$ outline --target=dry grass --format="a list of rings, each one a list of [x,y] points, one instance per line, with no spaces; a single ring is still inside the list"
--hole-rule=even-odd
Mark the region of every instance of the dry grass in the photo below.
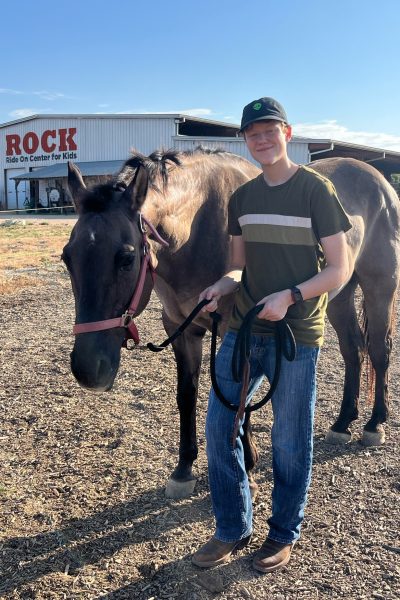
[[[9,276],[0,274],[0,296],[3,295],[16,293],[24,288],[35,287],[42,284],[42,282],[39,278],[30,276],[16,275]]]
[[[50,266],[59,264],[60,257],[62,249],[68,239],[73,224],[56,223],[16,221],[0,227],[0,295],[16,293],[24,288],[35,287],[43,283],[39,276],[42,269]]]

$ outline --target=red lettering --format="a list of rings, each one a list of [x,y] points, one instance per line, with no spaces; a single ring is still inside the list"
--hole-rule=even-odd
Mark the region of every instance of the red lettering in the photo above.
[[[77,130],[76,128],[70,128],[68,129],[60,129],[59,132],[60,140],[59,147],[59,151],[66,151],[77,150],[77,146],[74,140],[73,141],[73,136],[76,134]]]
[[[49,130],[45,130],[40,137],[34,132],[27,132],[22,139],[22,145],[20,135],[16,134],[10,134],[6,135],[6,156],[22,155],[21,144],[24,152],[29,155],[35,154],[39,148],[46,153],[51,153],[57,150],[61,152],[74,151],[78,150],[74,137],[77,132],[77,128],[68,128],[70,129]]]
[[[23,141],[23,147],[24,151],[28,154],[34,154],[37,150],[39,146],[39,139],[37,135],[33,132],[29,132],[24,136]]]
[[[56,143],[49,144],[48,140],[50,139],[48,138],[53,138],[53,140],[56,136],[56,130],[47,130],[42,134],[41,139],[41,144],[43,151],[48,153],[53,152],[56,148]]]
[[[21,153],[20,144],[21,140],[19,135],[17,134],[8,134],[10,135],[6,135],[6,156],[12,156],[15,152],[15,155],[20,155]]]

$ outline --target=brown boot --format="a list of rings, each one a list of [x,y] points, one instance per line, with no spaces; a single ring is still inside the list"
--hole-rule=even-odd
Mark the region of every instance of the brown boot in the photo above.
[[[232,554],[243,548],[250,542],[251,535],[235,542],[223,542],[213,537],[196,552],[192,557],[192,563],[197,566],[203,568],[213,567],[225,563],[229,561]]]
[[[279,569],[286,565],[289,561],[293,544],[286,544],[278,542],[269,538],[267,538],[261,547],[257,552],[253,560],[253,568],[262,573],[268,573]]]

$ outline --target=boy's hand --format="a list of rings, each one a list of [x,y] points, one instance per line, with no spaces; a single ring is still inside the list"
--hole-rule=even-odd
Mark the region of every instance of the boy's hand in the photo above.
[[[256,304],[265,306],[258,315],[258,318],[264,319],[272,321],[277,321],[282,319],[285,317],[288,307],[293,304],[291,293],[289,289],[271,294],[265,297]]]
[[[221,291],[219,288],[218,283],[211,286],[202,291],[199,297],[199,303],[204,299],[212,300],[202,308],[202,312],[213,312],[217,310],[218,306],[218,302],[221,297]]]

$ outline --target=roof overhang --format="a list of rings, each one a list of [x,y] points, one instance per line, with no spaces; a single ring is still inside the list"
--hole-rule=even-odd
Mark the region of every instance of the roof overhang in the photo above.
[[[400,173],[400,152],[388,150],[328,139],[324,140],[309,139],[303,138],[307,141],[311,160],[334,157],[340,157],[353,158],[370,164],[387,175],[393,173]]]
[[[112,175],[118,172],[122,167],[125,161],[121,160],[116,160],[114,161],[79,162],[75,163],[80,170],[83,176],[103,176]],[[19,174],[11,178],[15,180],[36,180],[47,179],[66,178],[68,175],[67,163],[61,163],[38,169],[34,171]]]

